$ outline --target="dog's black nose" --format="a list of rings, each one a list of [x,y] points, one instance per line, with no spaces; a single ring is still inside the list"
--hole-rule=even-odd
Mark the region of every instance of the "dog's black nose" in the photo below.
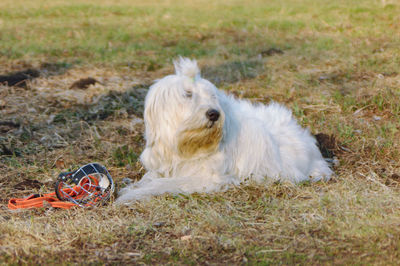
[[[214,122],[218,120],[220,115],[219,111],[218,111],[214,109],[210,109],[206,112],[206,116],[209,120]]]

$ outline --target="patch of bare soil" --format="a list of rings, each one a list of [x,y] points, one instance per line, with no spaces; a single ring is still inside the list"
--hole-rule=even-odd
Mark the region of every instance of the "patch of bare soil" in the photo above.
[[[19,127],[20,126],[19,123],[18,123],[11,121],[1,121],[0,119],[0,134],[5,133],[6,133],[11,130]]]
[[[334,135],[328,135],[323,133],[319,133],[315,135],[316,141],[317,139],[317,144],[324,158],[328,158],[332,159],[339,151],[339,146]]]
[[[58,63],[46,62],[39,65],[41,66],[36,68],[29,64],[22,63],[25,69],[20,70],[1,75],[0,76],[0,85],[7,86],[14,86],[23,88],[27,88],[28,82],[38,78],[42,76],[50,76],[62,74],[71,66],[65,63]],[[10,67],[10,69],[17,69],[22,66],[15,65]]]
[[[36,180],[26,179],[21,182],[20,182],[15,185],[14,184],[14,189],[19,190],[35,189],[39,189],[44,184]]]
[[[37,78],[40,76],[40,72],[38,70],[34,69],[27,69],[20,71],[11,73],[4,75],[0,75],[0,84],[3,85],[11,86],[26,87],[27,83],[27,81]]]
[[[281,49],[276,48],[272,47],[273,48],[270,48],[266,50],[261,51],[261,53],[260,53],[262,57],[277,55],[280,55],[284,53]]]

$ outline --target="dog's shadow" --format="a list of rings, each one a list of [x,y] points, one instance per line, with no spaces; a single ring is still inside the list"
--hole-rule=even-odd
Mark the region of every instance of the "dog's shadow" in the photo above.
[[[63,107],[54,115],[54,119],[51,122],[43,121],[31,124],[25,126],[32,136],[34,131],[49,127],[49,123],[53,126],[65,125],[67,123],[76,123],[83,120],[89,124],[94,124],[99,121],[118,115],[123,109],[129,115],[133,115],[140,118],[143,117],[144,105],[145,97],[152,83],[142,83],[134,86],[123,92],[119,92],[111,91],[106,94],[100,96],[96,103],[90,104],[73,104],[67,107]],[[207,65],[202,68],[202,76],[219,87],[254,78],[262,74],[265,69],[264,64],[262,59],[249,59],[247,60],[238,60],[225,62],[215,65]],[[40,76],[46,76],[59,75],[68,70],[72,66],[59,63],[61,64],[44,64],[40,70]],[[16,134],[23,129],[7,132],[11,138],[14,132]],[[24,79],[33,79],[34,77],[24,75]],[[21,125],[15,124],[16,129]]]
[[[217,86],[221,86],[235,83],[244,80],[251,79],[255,78],[264,72],[265,70],[264,64],[262,60],[258,59],[247,59],[249,60],[234,61],[228,62],[213,66],[206,66],[201,69],[202,77],[208,80],[213,83]]]
[[[144,100],[151,83],[143,83],[134,86],[126,91],[124,92],[114,92],[112,91],[102,96],[101,97],[97,104],[87,107],[88,106],[79,106],[75,107],[75,111],[80,119],[90,123],[96,120],[102,120],[112,115],[119,110],[122,109],[126,110],[128,114],[133,114],[139,117],[143,117],[144,105]],[[227,62],[213,66],[206,66],[201,69],[202,77],[213,83],[217,86],[221,86],[235,83],[247,79],[251,79],[255,78],[265,70],[264,65],[262,60],[252,59],[253,60],[235,61]]]
[[[151,85],[152,84],[146,83],[136,85],[129,89],[123,92],[118,92],[112,91],[107,94],[101,96],[97,103],[93,105],[89,106],[81,106],[75,107],[75,111],[80,120],[83,120],[89,123],[91,123],[97,120],[103,120],[113,115],[120,110],[124,110],[130,115],[134,115],[138,117],[143,117],[144,105],[144,100],[148,90]]]

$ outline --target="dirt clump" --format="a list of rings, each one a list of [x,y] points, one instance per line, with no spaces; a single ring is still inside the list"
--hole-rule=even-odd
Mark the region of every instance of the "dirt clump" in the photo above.
[[[70,87],[70,89],[76,89],[74,88],[81,89],[86,89],[91,85],[93,85],[100,82],[91,77],[87,77],[89,78],[83,78],[74,82]]]

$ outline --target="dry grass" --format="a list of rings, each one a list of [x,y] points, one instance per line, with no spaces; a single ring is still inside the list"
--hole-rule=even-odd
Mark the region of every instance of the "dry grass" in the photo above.
[[[19,2],[6,0],[0,2],[0,59],[0,74],[31,68],[40,69],[41,76],[28,82],[27,88],[0,86],[0,197],[2,201],[0,212],[0,262],[7,264],[136,263],[157,264],[397,264],[400,258],[400,160],[399,53],[400,41],[398,36],[400,7],[396,1],[335,1],[328,4],[324,1],[271,1],[267,5],[257,0],[243,7],[240,1],[211,2],[205,1],[179,5],[166,2],[131,5],[131,1],[59,1]],[[335,167],[336,178],[330,182],[295,186],[284,184],[260,185],[248,184],[215,194],[165,195],[127,207],[108,206],[90,210],[75,209],[69,210],[42,209],[12,212],[5,207],[9,198],[50,191],[59,172],[93,161],[105,164],[120,187],[124,178],[139,179],[144,171],[137,160],[144,142],[141,116],[146,89],[153,80],[172,72],[169,58],[179,54],[197,57],[205,75],[223,89],[240,97],[259,102],[279,101],[290,107],[301,123],[315,133],[322,132],[336,137],[339,165]],[[100,82],[85,89],[69,88],[76,80],[92,77]],[[72,31],[66,40],[62,29],[68,24]],[[269,54],[268,48],[278,48],[284,53]],[[69,52],[58,53],[63,47]]]

